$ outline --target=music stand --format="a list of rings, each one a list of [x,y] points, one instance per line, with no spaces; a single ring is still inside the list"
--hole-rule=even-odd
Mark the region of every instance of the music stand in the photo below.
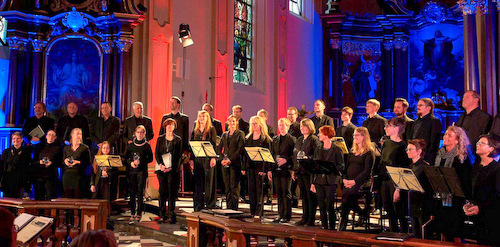
[[[189,141],[189,144],[196,158],[217,158],[218,156],[212,144],[208,141]]]
[[[343,137],[333,137],[332,140],[333,144],[334,144],[340,148],[342,149],[343,154],[349,154],[349,150],[348,150],[347,146]]]
[[[123,166],[121,158],[119,155],[96,155],[95,158],[95,160],[98,166],[101,167],[117,167],[115,168],[121,167]]]
[[[411,217],[411,192],[416,191],[421,193],[425,192],[418,179],[411,169],[409,168],[396,167],[390,166],[386,166],[387,172],[394,184],[397,189],[402,190],[408,191],[407,199],[408,201],[408,216]],[[409,233],[409,229],[408,227],[408,235]]]
[[[461,186],[460,180],[457,175],[455,169],[451,167],[445,167],[427,166],[429,167],[424,167],[424,171],[430,183],[432,188],[435,193],[449,193],[455,196],[461,197],[465,197],[464,193]]]
[[[269,149],[260,147],[245,147],[247,154],[251,161],[255,162],[270,163],[276,163]],[[264,195],[264,182],[262,182],[261,185],[261,193],[260,204],[262,205],[262,209],[259,216],[262,222],[263,218],[264,205],[263,201]]]

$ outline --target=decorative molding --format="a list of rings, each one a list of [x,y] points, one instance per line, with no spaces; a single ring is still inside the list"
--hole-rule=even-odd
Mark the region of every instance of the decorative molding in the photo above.
[[[481,15],[487,13],[488,9],[488,2],[485,0],[459,0],[458,3],[459,7],[462,9],[463,15],[469,15],[476,14],[477,11],[480,11]]]
[[[227,48],[228,44],[227,39],[228,35],[227,26],[229,22],[228,21],[228,5],[227,0],[217,0],[216,17],[217,23],[216,27],[217,43],[217,50],[219,51],[220,55],[225,55],[227,52]]]
[[[331,49],[340,49],[342,44],[342,42],[340,38],[331,38],[330,41],[330,45]]]
[[[71,12],[68,12],[62,20],[62,24],[68,28],[72,29],[74,31],[72,32],[77,32],[82,29],[86,27],[89,23],[89,20],[80,12],[76,11],[76,7],[73,7]]]
[[[421,12],[422,15],[425,19],[426,20],[431,23],[440,23],[446,21],[447,17],[447,8],[442,5],[437,3],[433,1],[430,1],[425,4]]]
[[[109,54],[113,52],[113,49],[114,45],[113,41],[107,40],[108,41],[101,42],[101,46],[104,54]]]
[[[42,52],[47,45],[49,43],[46,41],[35,39],[30,41],[33,47],[33,51],[36,52]]]
[[[355,41],[349,40],[347,41],[342,41],[342,50],[343,54],[353,55],[357,55],[359,56],[368,54],[369,55],[381,55],[381,46],[380,42]]]
[[[129,52],[131,45],[132,47],[133,39],[127,38],[120,38],[120,40],[116,40],[115,43],[116,47],[117,47],[119,52]]]
[[[9,46],[9,49],[14,50],[16,50],[25,49],[28,43],[29,42],[25,39],[15,36],[13,37],[7,37],[6,40]]]
[[[394,48],[397,49],[401,49],[403,51],[407,51],[408,47],[408,41],[406,39],[400,38],[398,38],[394,40]]]
[[[384,0],[386,4],[388,4],[396,13],[397,14],[413,15],[414,13],[415,12],[411,10],[406,8],[406,1],[404,0]]]
[[[164,27],[167,23],[170,23],[170,0],[157,0],[153,1],[153,19],[157,21],[157,22],[160,27]],[[177,30],[173,31],[176,32]]]
[[[62,10],[67,10],[73,8],[75,8],[79,10],[83,10],[82,9],[86,12],[94,11],[95,12],[100,12],[101,8],[102,0],[87,0],[82,2],[84,3],[72,3],[72,0],[52,0],[52,2],[50,6],[51,11],[56,12],[58,12]]]

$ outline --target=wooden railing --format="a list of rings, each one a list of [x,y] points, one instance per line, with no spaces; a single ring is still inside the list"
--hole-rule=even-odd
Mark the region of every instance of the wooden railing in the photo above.
[[[188,224],[187,247],[210,246],[222,246],[223,236],[225,235],[226,246],[230,247],[253,246],[259,245],[258,240],[267,239],[266,246],[276,246],[278,242],[282,245],[286,246],[301,247],[344,246],[408,246],[419,247],[458,246],[480,246],[472,244],[458,244],[450,242],[445,242],[417,239],[409,239],[403,242],[385,241],[375,239],[376,234],[369,234],[350,232],[340,232],[307,227],[298,227],[285,225],[271,224],[262,224],[258,219],[231,219],[223,218],[203,213],[183,213],[187,220]]]
[[[108,209],[108,200],[68,199],[57,199],[50,201],[42,201],[26,200],[6,198],[0,198],[0,206],[8,209],[14,212],[16,216],[22,213],[28,213],[33,215],[49,217],[54,219],[51,229],[41,234],[42,246],[50,246],[59,247],[63,245],[69,238],[73,239],[81,233],[90,230],[105,229],[107,220],[109,214]],[[50,244],[48,241],[50,238]]]

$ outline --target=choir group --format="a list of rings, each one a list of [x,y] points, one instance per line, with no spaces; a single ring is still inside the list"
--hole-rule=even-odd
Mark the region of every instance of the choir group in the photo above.
[[[221,122],[212,117],[213,106],[205,103],[199,113],[189,137],[189,117],[180,112],[181,101],[177,96],[170,99],[170,113],[163,116],[154,154],[149,142],[154,136],[151,119],[143,115],[143,105],[140,101],[133,104],[133,115],[124,121],[122,134],[120,138],[121,120],[111,115],[111,105],[106,102],[101,104],[101,115],[90,127],[86,117],[78,114],[78,106],[74,103],[67,104],[67,114],[59,119],[55,128],[54,120],[45,115],[45,105],[40,102],[34,105],[35,116],[26,120],[22,132],[12,134],[12,146],[3,152],[1,158],[1,184],[5,197],[20,198],[33,185],[35,200],[48,200],[61,195],[67,198],[98,198],[112,201],[116,198],[117,168],[98,165],[93,155],[122,154],[122,160],[127,172],[129,200],[132,221],[140,220],[144,210],[144,193],[149,163],[156,161],[155,170],[159,183],[159,210],[160,222],[176,223],[175,205],[182,176],[186,187],[192,185],[194,210],[217,208],[217,174],[221,174],[225,186],[224,195],[227,208],[237,210],[241,198],[248,199],[252,216],[262,217],[265,200],[277,196],[279,216],[272,222],[285,223],[290,221],[298,187],[303,212],[302,217],[295,225],[315,226],[317,206],[320,210],[321,228],[345,230],[350,212],[355,212],[366,221],[375,210],[382,209],[388,218],[390,232],[408,232],[410,222],[414,236],[427,238],[437,233],[447,240],[460,240],[466,233],[465,220],[474,222],[478,243],[500,245],[500,228],[494,225],[500,220],[500,165],[498,158],[500,151],[500,120],[479,109],[479,94],[468,90],[463,96],[462,105],[465,111],[454,125],[446,127],[443,137],[441,121],[435,117],[433,100],[421,98],[416,107],[418,119],[413,120],[407,116],[408,102],[398,97],[394,103],[394,118],[387,120],[377,113],[381,104],[373,98],[366,102],[367,118],[359,128],[352,123],[353,109],[345,106],[341,111],[341,125],[334,128],[333,119],[325,114],[325,103],[318,99],[314,104],[314,117],[298,120],[299,111],[294,107],[288,107],[286,118],[280,118],[277,123],[277,134],[267,122],[269,112],[261,110],[247,122],[242,119],[243,108],[239,105],[233,106],[232,113],[225,122],[225,132]],[[434,191],[425,170],[429,166],[453,168],[460,182],[463,196]],[[421,193],[409,193],[396,187],[388,172],[389,167],[411,168],[425,191]],[[188,141],[209,141],[216,150],[217,157],[209,158],[194,157]],[[251,161],[244,147],[259,147],[269,149],[276,163]],[[328,172],[311,172],[311,166],[320,163],[330,167]],[[348,150],[344,152],[333,137],[343,137]],[[31,135],[34,129],[40,127],[46,135],[39,138]],[[336,211],[335,204],[338,191],[342,192],[340,209]],[[421,226],[432,219],[427,233],[422,234]],[[126,144],[123,152],[118,152],[120,139]],[[58,178],[58,168],[62,168],[62,184]],[[366,203],[360,207],[361,197]],[[340,212],[340,220],[335,216]]]

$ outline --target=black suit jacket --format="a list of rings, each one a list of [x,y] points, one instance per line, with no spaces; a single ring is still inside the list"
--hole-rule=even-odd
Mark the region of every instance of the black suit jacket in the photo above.
[[[305,173],[305,169],[301,167],[298,161],[297,160],[297,153],[300,151],[304,151],[305,155],[309,158],[310,158],[314,157],[314,153],[316,146],[320,145],[321,143],[316,135],[309,135],[305,140],[303,135],[302,136],[298,138],[295,145],[293,157],[294,161],[294,168],[293,170],[297,173]]]
[[[226,154],[228,158],[231,162],[230,166],[241,169],[241,156],[245,153],[244,149],[245,137],[243,131],[237,129],[232,136],[229,136],[229,131],[227,131],[222,134],[220,143],[217,148],[217,153],[222,156],[219,158],[222,159],[224,154]]]
[[[124,122],[123,133],[123,140],[127,145],[129,140],[134,140],[135,128],[138,126],[135,115],[132,116],[127,118],[126,118]],[[146,116],[142,116],[142,118],[144,122],[144,126],[146,129],[146,138],[149,142],[154,136],[152,122],[151,118],[150,118]]]
[[[120,120],[116,117],[110,116],[107,121],[105,127],[105,121],[103,117],[99,117],[96,119],[91,127],[90,136],[93,143],[98,144],[104,141],[109,142],[111,146],[115,146],[115,144],[119,137],[120,125]]]
[[[440,137],[441,133],[441,121],[435,117],[432,113],[431,113],[423,117],[416,119],[413,124],[410,135],[412,139],[422,139],[426,142],[427,146],[426,152],[424,160],[432,164],[439,148]]]
[[[413,126],[414,120],[410,118],[405,114],[405,115],[401,117],[404,119],[405,123],[405,133],[403,135],[403,141],[408,142],[406,141],[411,140],[411,136],[409,135]]]
[[[275,159],[278,155],[282,158],[286,159],[287,162],[281,166],[281,170],[277,172],[276,168],[279,166],[277,164],[273,165],[272,170],[276,173],[280,175],[290,175],[288,168],[292,168],[293,160],[293,153],[295,146],[296,138],[288,133],[284,136],[280,135],[274,136],[272,142],[271,151]]]
[[[171,154],[172,170],[169,172],[175,172],[175,173],[179,172],[180,163],[183,150],[181,138],[175,134],[173,139],[170,143],[167,150],[167,144],[166,146],[167,141],[164,134],[158,137],[155,149],[155,159],[158,164],[164,165],[162,155],[168,152],[172,153]],[[159,170],[154,172],[158,174],[165,174]]]
[[[340,137],[343,137],[348,149],[350,149],[352,148],[353,140],[353,135],[356,128],[356,127],[354,124],[350,123],[348,125],[344,126],[343,125],[339,126],[336,130],[336,135]]]
[[[362,126],[367,128],[369,132],[370,136],[372,142],[374,142],[378,144],[381,138],[385,135],[385,131],[384,129],[385,125],[387,122],[387,120],[381,116],[377,114],[376,114],[371,118],[368,116],[366,120],[363,122]]]
[[[239,130],[242,130],[245,134],[246,136],[249,132],[249,123],[245,121],[241,118],[238,121],[238,126]],[[225,125],[225,131],[228,131],[228,127],[229,129],[227,122]]]
[[[212,118],[212,124],[214,127],[216,131],[218,137],[222,136],[223,132],[221,121],[218,120],[214,118]]]
[[[189,142],[189,117],[185,114],[179,112],[175,115],[171,113],[163,115],[161,122],[159,135],[163,135],[165,132],[165,128],[162,128],[162,125],[165,120],[169,118],[176,120],[177,126],[174,132],[177,135],[182,139],[182,146],[184,150],[185,151],[189,149],[188,140]]]
[[[35,116],[28,118],[25,122],[22,128],[22,133],[26,143],[30,143],[29,142],[32,138],[29,134],[31,131],[39,125],[45,133],[46,134],[51,128],[53,131],[55,122],[52,118],[45,116],[43,116],[39,119]]]
[[[318,134],[319,132],[319,128],[326,125],[329,125],[335,128],[333,121],[333,119],[325,114],[324,114],[320,117],[314,116],[310,118],[313,122],[316,130],[315,134]]]
[[[330,149],[332,150],[324,160],[322,157],[322,153],[326,151],[323,148],[323,143],[319,144],[321,145],[316,146],[314,154],[314,160],[322,160],[332,162],[336,169],[342,173],[344,172],[344,159],[343,154],[341,149],[333,143]],[[331,185],[339,183],[339,176],[335,175],[315,174],[313,177],[313,183],[320,185]]]
[[[292,123],[289,129],[288,133],[295,137],[295,138],[299,138],[302,134],[300,130],[300,123],[298,121],[294,121],[296,122]]]
[[[87,118],[83,115],[77,114],[72,118],[68,115],[62,116],[64,117],[59,118],[57,125],[56,131],[58,140],[58,142],[62,143],[65,141],[69,141],[70,139],[70,134],[73,128],[81,128],[82,130],[83,138],[84,142],[89,136],[89,126]]]
[[[468,114],[465,112],[462,114],[456,124],[456,126],[463,128],[467,135],[473,148],[475,149],[475,143],[479,140],[479,136],[480,136],[489,132],[491,127],[492,121],[492,116],[478,108],[476,108]]]

